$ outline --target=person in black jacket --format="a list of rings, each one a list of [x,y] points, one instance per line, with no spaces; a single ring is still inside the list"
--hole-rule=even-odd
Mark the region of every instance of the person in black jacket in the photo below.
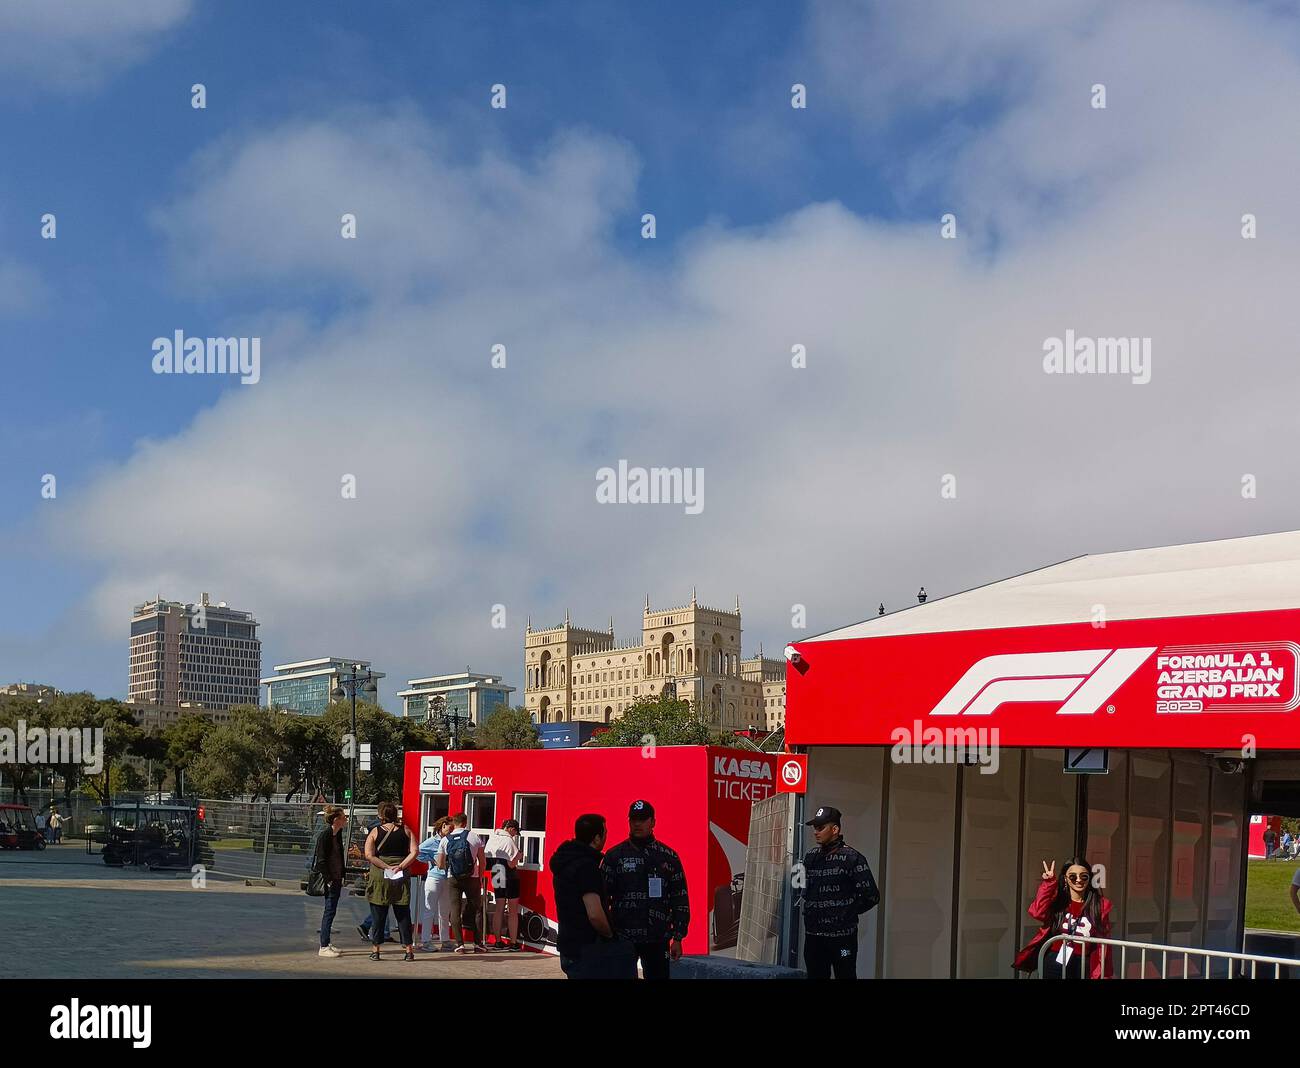
[[[584,814],[575,821],[575,837],[561,844],[550,859],[558,926],[557,945],[562,970],[569,979],[621,978],[609,972],[610,958],[604,947],[614,936],[604,907],[604,887],[600,869],[601,851],[606,841],[607,831],[605,818],[598,814]],[[631,967],[631,977],[635,977],[635,963]]]
[[[689,925],[690,911],[684,869],[677,853],[654,837],[654,809],[648,801],[638,800],[631,805],[629,812],[629,838],[606,853],[602,864],[611,920],[617,939],[634,945],[645,979],[669,979],[669,960],[677,960]]]
[[[344,852],[342,837],[347,818],[345,809],[331,805],[324,812],[325,825],[316,838],[312,863],[312,869],[322,875],[325,884],[324,909],[320,930],[320,947],[318,955],[322,957],[339,957],[341,952],[332,946],[332,926],[338,907],[345,873]]]
[[[803,917],[805,933],[804,960],[809,979],[825,979],[834,974],[835,979],[855,979],[858,938],[858,918],[879,903],[880,895],[867,861],[861,853],[846,844],[841,832],[841,812],[835,808],[823,805],[806,824],[812,827],[817,847],[806,854],[803,863],[806,882],[802,897]]]

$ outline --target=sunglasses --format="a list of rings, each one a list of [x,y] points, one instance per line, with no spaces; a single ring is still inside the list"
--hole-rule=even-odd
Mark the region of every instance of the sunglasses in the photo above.
[[[1086,882],[1089,877],[1087,873],[1067,873],[1066,877],[1068,881],[1077,882]]]

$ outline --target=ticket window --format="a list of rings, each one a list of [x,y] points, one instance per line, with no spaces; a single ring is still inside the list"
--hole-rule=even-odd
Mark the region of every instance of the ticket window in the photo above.
[[[547,808],[547,794],[517,794],[515,798],[515,818],[520,824],[520,843],[523,855],[518,866],[532,870],[541,870],[545,853],[545,839]]]
[[[484,841],[496,828],[496,795],[492,793],[471,793],[465,795],[465,811],[468,818],[468,827],[472,833],[480,836]]]
[[[422,824],[425,838],[432,836],[434,824],[437,820],[450,814],[450,795],[446,793],[424,793],[422,797]]]

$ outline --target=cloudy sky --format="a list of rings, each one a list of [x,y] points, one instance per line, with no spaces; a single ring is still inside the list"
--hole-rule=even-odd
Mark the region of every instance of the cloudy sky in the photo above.
[[[910,603],[923,583],[934,597],[1082,553],[1294,529],[1300,450],[1296,450],[1300,7],[1292,3],[778,3],[368,4],[238,0],[0,0],[0,342],[7,402],[0,430],[1,683],[24,678],[125,697],[130,606],[157,594],[189,602],[204,590],[261,620],[265,665],[324,654],[370,658],[387,673],[386,703],[407,678],[474,666],[521,684],[523,622],[614,624],[622,641],[638,637],[642,603],[743,603],[746,655]],[[261,337],[261,382],[152,373],[152,340],[175,333]],[[597,503],[597,470],[618,464],[704,468],[704,507]],[[1151,378],[1044,374],[1044,340],[1076,336],[1151,338]],[[341,238],[342,214],[356,216],[356,239]],[[57,216],[57,238],[41,238],[44,214]]]

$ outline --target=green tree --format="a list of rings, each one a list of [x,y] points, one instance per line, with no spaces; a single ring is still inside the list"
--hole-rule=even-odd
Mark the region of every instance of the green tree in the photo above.
[[[619,719],[612,723],[608,731],[594,737],[590,744],[597,746],[639,746],[708,745],[712,739],[709,727],[694,715],[687,700],[660,695],[653,697],[646,697],[632,704]]]
[[[446,748],[446,740],[439,725],[427,725],[402,717],[397,717],[368,702],[357,701],[357,742],[370,744],[371,768],[369,772],[358,772],[355,801],[370,804],[382,800],[400,800],[406,751]],[[347,786],[349,762],[342,754],[343,737],[350,730],[351,710],[350,700],[332,703],[321,718],[328,731],[331,749],[320,771],[320,782],[329,784],[332,797],[341,798]]]
[[[278,723],[281,746],[281,769],[290,779],[286,792],[286,801],[301,793],[307,797],[313,796],[319,791],[324,794],[333,757],[339,746],[331,736],[328,726],[318,717],[281,714]]]
[[[184,712],[163,729],[163,740],[166,744],[166,752],[163,756],[163,760],[171,771],[177,794],[185,784],[185,775],[203,750],[203,740],[215,725],[207,716],[201,716],[191,712]]]
[[[528,711],[522,706],[511,708],[503,706],[493,711],[474,731],[473,738],[476,749],[537,749],[542,747],[538,731]]]
[[[133,754],[152,763],[146,765],[146,772],[152,779],[152,785],[159,789],[166,776],[167,768],[165,762],[167,747],[163,731],[155,729],[142,730],[142,735],[133,748]],[[146,786],[151,784],[149,779],[142,777]]]
[[[274,791],[281,748],[276,719],[279,714],[267,709],[246,705],[232,708],[230,721],[213,726],[203,739],[201,751],[191,767],[191,776],[198,794],[215,798],[228,798],[247,793],[255,800],[260,797],[270,798]]]
[[[112,790],[113,796],[116,797],[124,792],[142,792],[146,786],[145,776],[132,764],[121,762],[113,765],[111,772]]]
[[[145,736],[128,709],[118,700],[96,700],[91,694],[71,694],[72,702],[56,711],[61,725],[76,730],[87,728],[104,731],[103,768],[93,775],[85,764],[70,764],[60,768],[70,791],[75,787],[103,804],[108,801],[110,795],[120,779],[115,770],[125,756],[134,756]],[[87,760],[91,754],[82,754]]]
[[[47,725],[50,717],[33,698],[10,698],[0,704],[0,728],[13,732],[17,744],[20,720],[29,729]],[[21,803],[28,803],[26,790],[35,786],[38,770],[37,766],[26,763],[24,753],[17,753],[18,762],[0,765],[1,769],[15,792],[15,800]]]
[[[105,714],[100,701],[88,692],[59,695],[50,702],[50,726],[72,730],[103,727]],[[87,767],[83,764],[57,764],[51,768],[62,780],[65,804],[70,804],[72,792],[82,788],[88,777]],[[111,755],[117,757],[123,755],[123,750],[116,748]],[[94,790],[86,790],[91,796],[95,796]]]

